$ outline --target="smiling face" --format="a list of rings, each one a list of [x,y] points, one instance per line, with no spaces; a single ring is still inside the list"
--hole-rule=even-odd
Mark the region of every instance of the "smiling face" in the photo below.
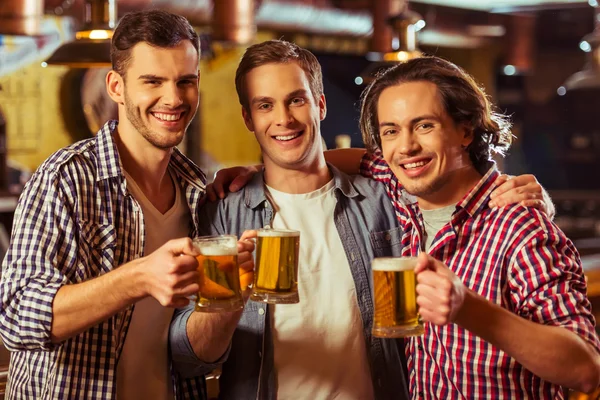
[[[123,78],[114,73],[109,80],[109,91],[113,91],[118,98],[119,108],[119,133],[136,132],[149,144],[159,149],[170,149],[180,143],[197,110],[199,96],[198,79],[198,53],[189,41],[185,40],[171,48],[155,47],[143,42],[136,44],[131,51],[131,58]]]
[[[249,110],[243,109],[244,120],[249,130],[253,131],[261,148],[265,167],[272,170],[278,168],[290,170],[299,170],[313,165],[322,154],[322,148],[320,132],[320,121],[326,116],[325,99],[323,95],[316,101],[313,95],[305,72],[295,61],[288,63],[270,63],[254,68],[248,72],[245,78],[245,88],[249,104]]]
[[[472,181],[465,182],[463,172],[467,172],[471,179],[473,168],[467,152],[464,148],[471,142],[472,137],[467,129],[455,123],[445,110],[436,86],[430,82],[418,81],[391,86],[382,91],[377,104],[377,112],[382,152],[385,159],[401,183],[407,191],[419,198],[420,204],[425,203],[437,204],[446,203],[450,204],[459,200],[465,193],[464,184],[472,185]]]

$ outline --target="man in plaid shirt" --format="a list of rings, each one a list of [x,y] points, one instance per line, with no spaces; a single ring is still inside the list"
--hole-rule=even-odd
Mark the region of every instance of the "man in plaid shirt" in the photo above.
[[[204,378],[183,380],[171,371],[167,343],[168,329],[174,308],[188,304],[187,296],[198,292],[196,253],[189,237],[198,233],[198,209],[205,186],[205,177],[198,167],[176,149],[197,110],[199,93],[198,82],[199,45],[198,36],[185,18],[155,10],[124,15],[114,33],[111,51],[113,69],[107,75],[107,92],[118,105],[119,121],[109,121],[94,138],[82,141],[57,152],[42,164],[25,187],[15,214],[11,245],[2,266],[0,332],[5,345],[11,352],[7,392],[7,399],[169,399],[204,398]]]
[[[423,57],[395,66],[376,79],[363,93],[361,124],[364,142],[374,151],[380,149],[383,157],[371,156],[364,160],[362,171],[388,184],[388,194],[394,199],[403,234],[404,255],[420,257],[417,269],[417,300],[425,326],[425,334],[408,340],[406,348],[412,398],[536,398],[564,399],[561,385],[588,393],[600,385],[600,343],[596,334],[579,255],[572,243],[546,216],[535,209],[514,205],[490,209],[490,196],[499,174],[490,159],[490,151],[502,151],[510,145],[510,125],[504,116],[494,113],[485,95],[468,74],[453,64],[435,57]]]

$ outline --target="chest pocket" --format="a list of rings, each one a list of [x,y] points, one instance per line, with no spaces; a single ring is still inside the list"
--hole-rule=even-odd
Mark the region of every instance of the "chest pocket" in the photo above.
[[[117,238],[115,229],[113,225],[104,224],[100,224],[88,221],[79,221],[78,261],[77,276],[73,278],[78,282],[97,276],[103,273],[108,272],[114,268],[115,252],[116,242]]]
[[[387,231],[371,232],[370,237],[371,244],[374,252],[374,257],[384,257],[401,256],[402,248],[401,242],[402,234],[402,229],[398,227]]]

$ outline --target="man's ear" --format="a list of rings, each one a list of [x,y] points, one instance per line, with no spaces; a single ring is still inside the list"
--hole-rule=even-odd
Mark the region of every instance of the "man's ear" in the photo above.
[[[108,72],[106,79],[106,86],[107,92],[110,97],[114,101],[118,104],[124,104],[124,100],[125,96],[124,91],[124,79],[120,74],[113,70]]]
[[[474,139],[474,135],[473,130],[469,125],[465,124],[461,124],[460,128],[462,132],[463,137],[462,138],[461,146],[465,149],[472,143]]]
[[[249,131],[254,132],[254,127],[250,113],[248,112],[244,106],[242,106],[242,115],[246,126]]]
[[[320,113],[320,119],[322,122],[325,118],[327,113],[327,109],[326,100],[324,94],[322,94],[319,99],[319,104],[318,102]]]

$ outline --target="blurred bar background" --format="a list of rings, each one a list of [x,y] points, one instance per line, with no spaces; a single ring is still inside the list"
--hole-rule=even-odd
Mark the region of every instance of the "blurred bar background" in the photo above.
[[[42,161],[58,149],[83,138],[91,137],[107,119],[116,118],[116,107],[105,93],[104,79],[110,65],[109,55],[111,30],[124,12],[158,7],[187,17],[201,35],[201,98],[199,111],[189,130],[181,149],[204,169],[209,178],[221,167],[259,162],[260,149],[243,124],[234,84],[234,74],[240,57],[248,45],[273,38],[282,38],[314,51],[322,65],[329,114],[322,124],[322,137],[328,148],[363,146],[358,127],[360,94],[374,73],[397,62],[425,53],[445,57],[469,71],[485,88],[500,110],[513,115],[515,142],[507,158],[498,161],[502,170],[511,174],[533,173],[550,193],[557,206],[556,222],[578,246],[589,282],[589,291],[597,316],[600,309],[600,105],[600,8],[595,0],[349,0],[0,0],[0,251],[3,257],[9,238],[15,204],[23,184]],[[3,348],[0,354],[0,389],[1,393],[9,356]]]

